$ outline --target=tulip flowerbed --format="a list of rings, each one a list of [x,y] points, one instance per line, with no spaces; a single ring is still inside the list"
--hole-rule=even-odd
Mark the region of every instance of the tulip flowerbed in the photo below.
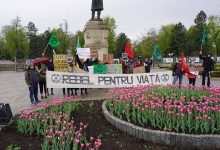
[[[179,87],[171,85],[167,86],[157,86],[149,85],[151,86],[128,88],[117,89],[109,91],[109,100],[107,104],[107,107],[110,113],[119,118],[143,127],[157,130],[161,130],[171,132],[194,134],[220,134],[220,88],[212,88],[184,86],[179,89]]]
[[[41,146],[43,150],[68,150],[72,149],[74,150],[81,149],[98,150],[101,145],[101,139],[94,139],[94,137],[90,137],[88,140],[85,133],[86,125],[81,122],[79,125],[76,125],[73,119],[71,113],[77,109],[79,104],[75,102],[68,101],[69,98],[64,100],[57,98],[51,105],[45,104],[41,104],[37,107],[41,107],[42,109],[38,111],[28,110],[23,111],[20,115],[17,121],[17,130],[22,134],[30,136],[36,135],[43,138],[43,143]]]

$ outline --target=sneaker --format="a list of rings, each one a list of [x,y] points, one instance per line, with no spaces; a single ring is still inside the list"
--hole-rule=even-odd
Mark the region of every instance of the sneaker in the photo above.
[[[45,98],[49,98],[46,96],[45,94]]]
[[[41,96],[41,100],[42,99],[45,97]]]
[[[37,101],[35,102],[38,103],[43,102],[39,100]]]
[[[54,95],[52,92],[51,95]]]

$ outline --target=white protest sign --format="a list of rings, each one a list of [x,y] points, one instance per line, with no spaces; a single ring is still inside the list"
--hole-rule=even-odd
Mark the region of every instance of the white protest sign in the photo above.
[[[142,85],[154,84],[159,85],[163,85],[172,84],[172,72],[170,71],[152,73],[134,74],[85,74],[73,73],[61,72],[47,71],[47,84],[48,88],[113,88],[130,87]]]
[[[163,63],[173,63],[173,58],[163,58]]]
[[[80,59],[84,59],[91,58],[91,53],[90,48],[77,48],[77,53]]]

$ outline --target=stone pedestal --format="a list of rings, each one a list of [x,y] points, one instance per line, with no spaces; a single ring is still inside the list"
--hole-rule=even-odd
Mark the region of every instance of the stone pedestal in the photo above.
[[[91,56],[93,59],[97,58],[101,61],[103,61],[103,54],[108,54],[108,31],[107,27],[103,21],[88,21],[86,25],[85,24],[84,32],[85,46],[83,47],[90,48],[91,50]]]

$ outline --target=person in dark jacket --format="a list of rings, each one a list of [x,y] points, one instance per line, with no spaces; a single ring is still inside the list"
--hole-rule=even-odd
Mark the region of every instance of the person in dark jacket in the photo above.
[[[41,99],[46,98],[47,98],[47,94],[46,81],[46,68],[45,64],[40,64],[39,67],[38,73],[39,81],[39,85],[40,89]],[[44,91],[44,95],[43,93]]]
[[[86,60],[84,64],[80,59],[78,55],[76,55],[76,61],[78,64],[80,69],[84,70],[85,72],[89,72],[88,65],[87,67]],[[85,94],[88,94],[87,88],[84,89],[85,90]],[[81,91],[81,95],[83,95],[83,90],[82,88]]]
[[[28,84],[29,92],[30,100],[32,104],[36,104],[36,103],[40,102],[38,98],[38,82],[39,82],[37,70],[36,71],[35,67],[33,63],[31,63],[27,70],[26,72],[25,70],[25,79],[27,86]]]
[[[210,87],[210,72],[213,70],[214,66],[214,62],[211,57],[211,54],[208,54],[208,56],[202,56],[202,51],[200,51],[200,56],[199,54],[200,59],[204,60],[203,61],[202,68],[203,66],[202,79],[202,85],[205,86],[205,80],[207,76],[207,86]]]
[[[146,73],[150,73],[151,66],[152,64],[152,60],[151,60],[148,58],[146,58],[144,63],[145,71]]]
[[[182,67],[182,59],[180,56],[178,59],[178,62],[175,63],[172,72],[173,70],[174,81],[173,79],[173,84],[177,84],[176,83],[179,78],[179,87],[182,83],[183,75],[184,73]]]
[[[48,64],[47,62],[47,67],[48,71],[54,71],[54,67],[53,60],[54,59],[50,58]],[[53,88],[51,88],[51,95],[54,95],[53,90]],[[47,87],[47,93],[49,97],[49,89]]]

